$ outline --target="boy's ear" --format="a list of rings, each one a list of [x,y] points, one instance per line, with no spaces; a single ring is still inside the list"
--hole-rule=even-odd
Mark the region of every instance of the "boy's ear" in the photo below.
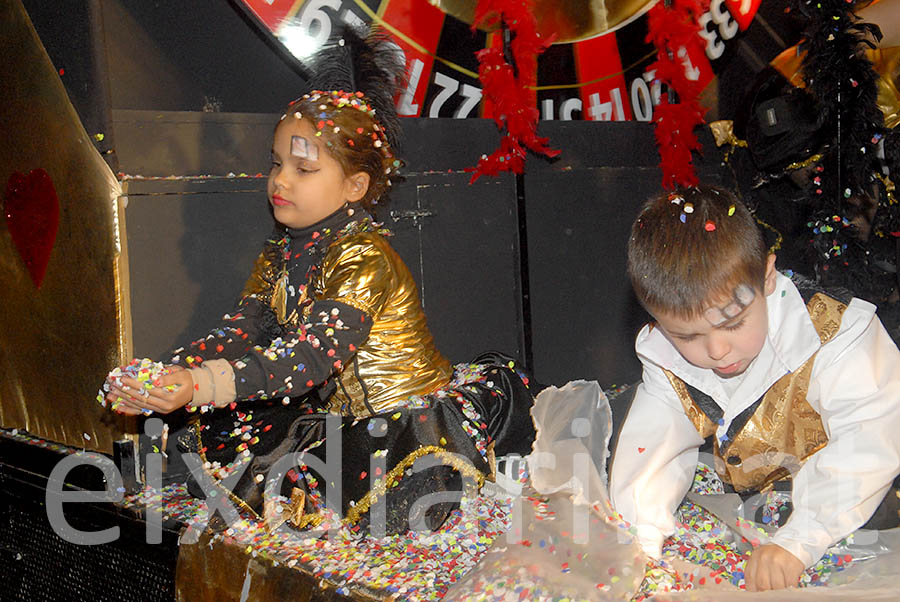
[[[767,297],[774,292],[776,284],[776,274],[777,272],[775,268],[776,254],[770,254],[767,259],[766,272],[764,284],[764,292]]]
[[[370,182],[370,175],[365,172],[361,171],[347,177],[345,182],[346,200],[350,202],[356,202],[362,199],[368,190]]]

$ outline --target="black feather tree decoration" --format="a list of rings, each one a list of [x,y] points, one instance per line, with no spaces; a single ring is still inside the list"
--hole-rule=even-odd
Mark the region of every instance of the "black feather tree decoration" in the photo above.
[[[857,295],[874,300],[886,286],[879,283],[886,280],[871,242],[875,232],[861,236],[860,225],[864,222],[876,225],[893,221],[885,215],[873,221],[885,199],[877,193],[878,174],[882,172],[883,162],[879,157],[880,143],[887,133],[877,101],[877,74],[865,54],[866,47],[875,47],[870,39],[881,40],[881,31],[876,25],[861,22],[853,11],[859,3],[855,0],[798,0],[797,11],[805,19],[803,48],[806,52],[801,67],[807,90],[818,104],[824,144],[823,155],[812,174],[812,213],[809,224],[820,279],[827,285],[839,285],[853,290]]]
[[[831,143],[831,152],[840,153],[840,177],[843,187],[851,189],[852,194],[862,193],[868,186],[868,173],[877,163],[876,153],[872,152],[877,143],[872,140],[875,135],[884,133],[882,114],[877,105],[877,76],[864,52],[865,46],[875,47],[867,36],[881,40],[881,31],[876,25],[860,22],[852,11],[856,3],[845,0],[801,0],[799,10],[807,19],[804,31],[805,41],[802,48],[807,51],[801,66],[807,89],[819,102]]]

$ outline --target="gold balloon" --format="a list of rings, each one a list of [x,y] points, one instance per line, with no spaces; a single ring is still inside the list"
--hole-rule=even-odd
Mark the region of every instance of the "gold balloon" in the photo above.
[[[533,0],[533,12],[536,18],[539,32],[543,37],[555,35],[554,43],[569,43],[601,35],[622,27],[648,10],[657,0]],[[472,23],[476,0],[430,0],[432,4],[449,14],[467,23]]]

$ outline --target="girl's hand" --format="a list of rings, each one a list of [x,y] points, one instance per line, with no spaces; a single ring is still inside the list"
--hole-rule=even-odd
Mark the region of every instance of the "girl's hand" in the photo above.
[[[154,411],[166,414],[178,409],[189,403],[193,397],[193,380],[189,372],[180,366],[169,366],[169,373],[158,378],[154,383],[155,387],[149,390],[144,389],[143,384],[137,380],[129,377],[121,378],[124,389],[111,384],[110,391],[106,397],[109,403],[118,403],[117,411],[129,415],[148,414]],[[175,389],[170,391],[166,388],[174,385]]]
[[[799,559],[783,548],[775,544],[765,544],[754,550],[750,555],[745,568],[745,579],[746,589],[750,591],[763,591],[796,587],[805,567]]]

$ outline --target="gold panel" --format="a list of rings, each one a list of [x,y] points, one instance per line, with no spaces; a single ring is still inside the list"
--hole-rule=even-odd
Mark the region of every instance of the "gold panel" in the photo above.
[[[532,5],[539,32],[543,36],[556,35],[554,43],[567,43],[594,37],[614,30],[625,25],[648,10],[658,0],[533,0]],[[434,5],[449,14],[471,24],[473,19],[476,0],[428,0]]]
[[[193,544],[183,542],[179,545],[175,584],[177,602],[220,602],[224,600],[241,600],[247,602],[280,602],[286,600],[301,602],[324,600],[348,599],[358,602],[375,602],[383,600],[396,600],[394,596],[351,586],[349,594],[340,595],[335,593],[338,585],[326,579],[314,577],[304,570],[290,568],[284,565],[276,566],[268,560],[254,558],[245,552],[245,546],[235,543],[226,543],[206,532],[199,535],[199,540]]]
[[[117,180],[89,139],[20,1],[0,1],[0,131],[4,134],[0,150],[0,196],[4,196],[9,178],[16,173],[26,174],[42,168],[53,182],[59,201],[59,225],[41,287],[35,285],[10,233],[14,230],[29,231],[17,220],[10,229],[5,218],[0,220],[0,426],[23,429],[36,436],[72,446],[111,453],[113,440],[120,439],[128,423],[103,409],[94,399],[107,371],[119,362],[125,342],[127,300],[119,287],[118,219],[120,190]]]

